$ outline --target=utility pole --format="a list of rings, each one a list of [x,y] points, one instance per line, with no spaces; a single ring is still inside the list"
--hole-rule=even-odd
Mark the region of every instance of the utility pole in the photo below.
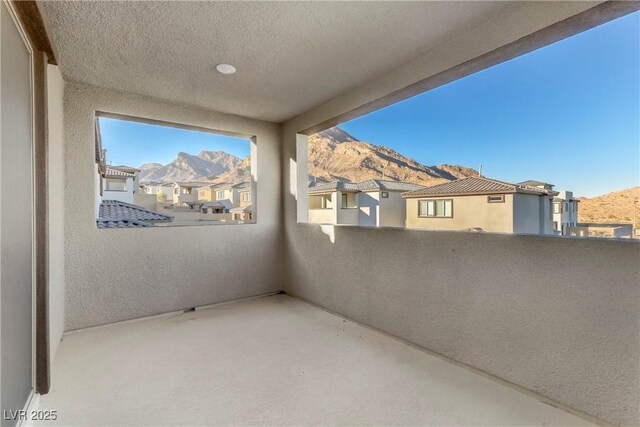
[[[482,177],[482,172],[483,166],[482,162],[479,167],[479,176]]]

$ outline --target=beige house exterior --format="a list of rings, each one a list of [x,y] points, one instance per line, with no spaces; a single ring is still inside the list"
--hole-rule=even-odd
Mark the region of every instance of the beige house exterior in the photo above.
[[[238,206],[235,206],[229,211],[232,215],[232,220],[245,221],[249,221],[253,220],[253,211],[252,207],[253,201],[253,194],[251,186],[251,183],[244,183],[236,187],[238,194],[239,202]]]
[[[370,226],[405,227],[406,204],[402,196],[403,192],[421,189],[419,185],[401,182],[372,179],[358,183],[352,183],[339,181],[314,185],[309,188],[308,210],[308,221],[314,223]]]
[[[553,234],[553,221],[552,200],[556,193],[550,190],[516,185],[481,177],[469,177],[446,183],[402,194],[406,201],[406,228],[415,228],[453,230],[467,230],[524,234]]]
[[[556,235],[570,235],[569,231],[569,227],[576,227],[578,224],[578,207],[579,201],[574,196],[572,191],[559,190],[553,200],[553,228]],[[520,186],[533,187],[548,190],[553,190],[554,185],[540,181],[533,180],[529,180],[516,184]]]
[[[199,194],[197,190],[207,184],[196,182],[175,182],[172,187],[172,195],[170,200],[172,200],[174,205],[185,206],[189,204],[198,200]]]
[[[198,189],[197,198],[197,202],[207,202],[202,206],[223,207],[222,212],[227,213],[231,213],[231,219],[239,221],[248,221],[253,219],[252,206],[252,201],[253,195],[251,183],[245,182],[235,184],[229,184],[227,183],[204,186]],[[214,212],[218,213],[219,209]]]

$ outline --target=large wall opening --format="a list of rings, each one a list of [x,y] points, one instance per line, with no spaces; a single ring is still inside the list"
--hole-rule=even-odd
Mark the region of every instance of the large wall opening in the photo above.
[[[576,237],[637,238],[638,205],[640,200],[640,104],[639,13],[635,12],[595,28],[400,102],[309,136],[303,157],[298,151],[298,163],[306,163],[308,172],[308,200],[297,201],[307,205],[301,222],[346,225]]]
[[[257,220],[252,206],[256,197],[256,184],[251,172],[252,159],[251,150],[256,138],[225,135],[208,130],[179,127],[164,123],[152,123],[97,114],[96,123],[95,190],[96,223],[98,228],[141,228],[154,227],[253,223]]]

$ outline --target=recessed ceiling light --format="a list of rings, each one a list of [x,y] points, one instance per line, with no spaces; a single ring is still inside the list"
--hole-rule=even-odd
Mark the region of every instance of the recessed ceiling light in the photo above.
[[[217,71],[218,71],[223,74],[230,75],[228,74],[233,74],[236,72],[236,68],[233,66],[229,64],[220,64],[216,66]]]

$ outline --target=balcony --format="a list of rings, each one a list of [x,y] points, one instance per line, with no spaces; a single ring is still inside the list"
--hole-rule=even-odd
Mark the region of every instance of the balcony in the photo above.
[[[3,425],[531,425],[638,425],[640,421],[640,243],[632,241],[399,228],[396,218],[383,218],[372,203],[342,203],[341,187],[310,201],[308,136],[630,14],[640,9],[640,2],[39,2],[2,0],[2,44],[2,114],[2,395]],[[251,143],[244,173],[198,166],[206,182],[224,177],[252,181],[251,221],[231,220],[232,213],[184,213],[198,220],[183,227],[146,227],[105,230],[96,228],[97,158],[96,116],[224,135],[230,151],[241,137]],[[188,171],[201,164],[192,157],[177,174],[158,152],[158,160],[134,166],[162,170],[184,188],[194,186],[193,194],[176,194],[167,182],[168,201],[157,208],[174,216],[166,204],[195,202],[197,183]],[[20,420],[23,409],[56,412],[55,420]],[[157,149],[159,139],[144,139],[149,150]],[[228,219],[209,226],[199,219],[220,219]],[[462,123],[441,123],[468,132]],[[515,153],[528,158],[535,150]]]
[[[54,386],[49,394],[41,397],[39,410],[58,410],[57,422],[36,425],[395,425],[549,425],[576,426],[596,425],[584,419],[554,407],[516,388],[350,320],[328,312],[301,300],[284,295],[275,295],[181,313],[174,313],[134,322],[68,333],[64,338],[53,368]]]

